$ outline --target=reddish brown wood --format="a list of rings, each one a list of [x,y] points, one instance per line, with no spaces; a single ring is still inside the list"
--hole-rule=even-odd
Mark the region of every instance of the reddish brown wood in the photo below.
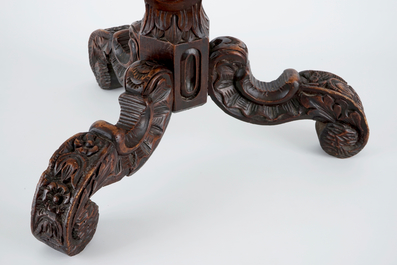
[[[279,124],[300,119],[312,119],[316,121],[316,128],[321,146],[330,155],[341,158],[349,157],[358,153],[367,143],[369,131],[361,101],[353,89],[341,78],[333,74],[319,71],[298,72],[292,69],[285,70],[277,80],[267,83],[254,79],[249,66],[247,48],[243,42],[231,37],[216,38],[209,44],[208,19],[202,7],[201,0],[145,0],[146,11],[143,20],[129,25],[94,31],[89,38],[89,56],[90,64],[99,85],[103,90],[124,86],[125,91],[119,98],[121,109],[119,121],[114,125],[101,121],[95,122],[87,133],[80,133],[67,140],[54,154],[47,169],[42,175],[37,187],[33,202],[31,217],[32,232],[37,239],[56,249],[69,255],[75,255],[82,251],[94,235],[99,217],[98,206],[89,199],[100,188],[118,181],[127,175],[132,175],[146,162],[161,140],[172,113],[205,104],[208,93],[218,106],[228,114],[246,122],[265,125]]]

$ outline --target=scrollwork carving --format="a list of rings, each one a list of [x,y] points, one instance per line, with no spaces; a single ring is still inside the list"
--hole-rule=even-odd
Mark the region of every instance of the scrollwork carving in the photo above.
[[[104,89],[112,89],[121,87],[124,82],[124,72],[131,64],[139,59],[139,45],[137,35],[140,30],[141,25],[141,21],[138,21],[129,26],[127,25],[102,30],[102,29],[94,31],[89,38],[89,57],[90,65],[100,87]]]
[[[121,109],[122,114],[118,123],[114,125],[101,121],[94,123],[88,133],[77,134],[65,142],[55,153],[51,159],[48,169],[43,173],[36,190],[33,204],[31,226],[33,234],[41,241],[56,249],[69,255],[75,255],[82,251],[94,235],[99,217],[98,206],[89,198],[102,187],[121,180],[124,176],[133,174],[146,162],[157,146],[168,124],[171,115],[172,105],[172,76],[169,70],[157,64],[139,61],[131,66],[128,72],[139,73],[134,76],[136,82],[140,83],[142,90],[138,93],[133,94],[127,90],[120,98]],[[146,105],[141,108],[137,106],[138,102]]]
[[[209,94],[217,105],[228,114],[243,121],[263,125],[273,125],[301,119],[312,119],[317,121],[316,128],[321,146],[328,154],[341,158],[349,157],[358,153],[367,143],[369,131],[362,105],[357,93],[341,78],[333,74],[319,71],[306,71],[299,73],[291,69],[286,70],[277,80],[269,83],[258,81],[252,76],[247,58],[248,52],[245,44],[239,40],[231,37],[221,37],[212,41],[210,45],[210,80]]]
[[[302,78],[299,97],[301,104],[306,108],[306,112],[309,118],[316,120],[316,129],[320,144],[324,151],[331,155],[342,158],[350,157],[361,151],[365,146],[369,137],[369,129],[362,104],[356,92],[341,78],[333,74],[320,71],[304,71],[300,73]]]
[[[81,251],[91,238],[95,232],[96,223],[98,218],[97,206],[88,199],[98,188],[98,184],[103,183],[108,174],[119,174],[115,170],[114,164],[117,158],[116,150],[113,144],[109,141],[91,133],[82,133],[74,136],[65,142],[55,153],[51,159],[49,167],[43,174],[37,188],[32,211],[32,232],[38,239],[56,249],[70,255],[74,255]],[[81,237],[82,233],[77,229],[82,223],[86,224],[90,224],[84,233],[85,237]],[[100,172],[98,170],[104,162],[108,163],[109,170]],[[88,208],[92,214],[88,215],[83,213]],[[108,157],[104,161],[104,156]]]
[[[188,109],[206,103],[208,93],[217,105],[228,114],[243,121],[261,125],[273,125],[301,119],[312,119],[316,121],[316,130],[323,150],[334,157],[345,158],[356,154],[368,143],[369,131],[362,104],[356,92],[341,78],[333,74],[319,71],[304,71],[299,73],[293,69],[287,69],[273,82],[262,82],[252,75],[248,58],[248,49],[244,43],[234,37],[220,37],[209,43],[209,22],[200,0],[145,0],[146,12],[143,20],[132,24],[93,32],[89,40],[89,54],[90,64],[100,88],[110,89],[124,85],[125,91],[119,98],[121,111],[119,121],[114,125],[104,121],[96,121],[86,133],[79,133],[67,140],[53,155],[47,169],[42,175],[36,189],[31,212],[31,230],[36,238],[57,250],[72,256],[81,252],[94,236],[99,218],[99,207],[89,199],[100,189],[133,174],[143,166],[157,147],[166,129],[172,113]]]

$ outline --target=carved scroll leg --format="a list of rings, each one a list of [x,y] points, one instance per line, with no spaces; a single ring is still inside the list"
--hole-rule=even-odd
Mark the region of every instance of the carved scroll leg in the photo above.
[[[101,89],[114,89],[122,86],[124,77],[125,71],[131,64],[139,59],[139,47],[137,39],[137,33],[140,31],[141,21],[137,21],[130,26],[128,25],[106,29],[105,30],[101,29],[94,31],[89,38],[89,60],[91,68]]]
[[[301,81],[300,86],[299,101],[306,110],[306,114],[316,121],[316,130],[322,149],[329,154],[341,158],[351,157],[361,151],[365,146],[369,137],[369,127],[365,115],[363,106],[357,93],[340,77],[330,73],[319,71],[304,71],[300,73]]]
[[[31,226],[32,232],[37,239],[58,250],[71,256],[80,253],[90,241],[95,233],[99,215],[97,205],[89,198],[102,187],[121,180],[124,176],[133,174],[146,162],[157,146],[168,124],[171,115],[173,98],[172,93],[172,73],[162,66],[147,62],[138,62],[133,64],[128,70],[126,76],[127,84],[127,91],[120,96],[121,114],[118,123],[114,125],[101,121],[94,123],[88,133],[80,133],[67,140],[54,154],[50,161],[49,167],[43,174],[38,184],[34,198],[32,207]]]
[[[301,119],[311,119],[316,120],[316,128],[321,146],[326,153],[339,158],[345,158],[355,155],[366,146],[369,135],[369,130],[361,102],[355,91],[342,79],[334,74],[317,71],[306,71],[299,73],[292,69],[287,69],[277,80],[270,82],[262,82],[256,79],[251,73],[248,58],[248,51],[246,45],[239,40],[231,37],[220,37],[210,42],[210,77],[209,94],[216,104],[229,115],[247,122],[263,125],[274,125]]]

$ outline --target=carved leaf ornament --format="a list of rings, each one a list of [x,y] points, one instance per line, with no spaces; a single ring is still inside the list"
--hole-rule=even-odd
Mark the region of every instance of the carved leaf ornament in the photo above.
[[[243,121],[263,125],[281,124],[290,121],[302,119],[312,119],[316,121],[316,130],[323,150],[329,154],[341,158],[351,157],[363,149],[368,140],[369,131],[361,101],[356,93],[342,78],[330,73],[319,71],[305,71],[298,73],[292,69],[287,70],[275,81],[268,83],[256,80],[252,75],[250,70],[246,45],[238,39],[231,37],[220,37],[210,42],[210,66],[211,80],[209,90],[209,94],[218,106],[228,114]]]
[[[33,201],[31,216],[31,229],[36,238],[57,250],[72,256],[81,252],[94,236],[99,217],[98,206],[89,198],[101,188],[133,174],[143,166],[157,147],[165,131],[173,111],[178,111],[206,103],[207,98],[207,82],[209,95],[224,112],[242,121],[262,125],[273,125],[301,119],[312,119],[316,121],[316,129],[321,146],[326,153],[339,158],[351,157],[361,151],[368,141],[369,131],[362,103],[357,94],[342,78],[330,73],[319,71],[308,71],[298,72],[293,69],[287,69],[273,82],[262,82],[252,75],[248,59],[248,49],[244,43],[234,37],[220,37],[208,42],[209,23],[200,0],[146,0],[146,13],[143,20],[129,25],[94,31],[89,38],[89,62],[99,86],[104,89],[113,89],[124,85],[125,91],[119,98],[121,111],[119,120],[115,125],[102,121],[95,122],[88,132],[76,134],[61,145],[51,158],[49,165],[40,178]],[[166,56],[171,60],[160,63],[151,58]],[[155,46],[157,51],[173,50],[159,54],[151,54]],[[142,40],[150,46],[141,45]]]

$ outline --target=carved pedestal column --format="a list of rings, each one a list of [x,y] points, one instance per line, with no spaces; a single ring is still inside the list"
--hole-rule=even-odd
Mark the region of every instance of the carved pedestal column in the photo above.
[[[146,13],[142,23],[142,28],[139,38],[140,48],[139,52],[141,60],[151,60],[159,62],[169,68],[174,74],[174,97],[173,112],[180,111],[204,104],[207,100],[207,96],[209,59],[209,21],[202,7],[201,0],[191,1],[168,1],[146,0]]]

